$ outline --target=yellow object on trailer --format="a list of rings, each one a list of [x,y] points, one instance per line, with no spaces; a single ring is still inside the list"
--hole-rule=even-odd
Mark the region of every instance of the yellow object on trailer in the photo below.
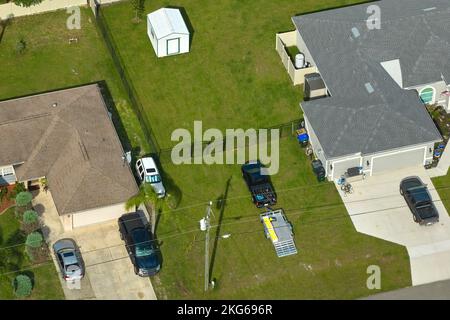
[[[275,231],[271,221],[271,218],[266,216],[262,218],[263,219],[266,229],[273,243],[278,241],[278,238]]]
[[[292,226],[286,218],[282,209],[277,209],[260,214],[260,220],[263,224],[266,237],[271,240],[275,250],[278,257],[282,257],[290,255],[297,254],[297,251],[293,237]]]

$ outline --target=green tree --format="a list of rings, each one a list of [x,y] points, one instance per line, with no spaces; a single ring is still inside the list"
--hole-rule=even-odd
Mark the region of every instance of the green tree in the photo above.
[[[29,234],[26,239],[26,243],[27,247],[34,248],[39,248],[42,246],[43,242],[43,237],[41,233],[36,231]]]
[[[30,295],[32,291],[33,287],[31,279],[26,275],[21,274],[15,277],[13,281],[13,288],[14,294],[18,297],[26,297]]]
[[[24,191],[19,193],[18,193],[15,199],[16,205],[21,207],[25,207],[29,205],[31,203],[32,199],[32,195],[30,192]]]
[[[41,3],[44,0],[13,0],[13,3],[19,6],[24,7],[30,7]]]
[[[145,8],[144,0],[131,0],[131,4],[135,13],[134,21],[139,23],[143,15]]]
[[[27,234],[37,230],[40,227],[39,222],[39,217],[37,213],[33,210],[28,210],[24,212],[23,216],[22,225],[21,225],[23,232],[24,230]]]
[[[125,205],[125,209],[128,211],[132,209],[136,208],[143,204],[149,204],[155,207],[156,207],[160,206],[161,202],[161,201],[157,196],[151,185],[148,183],[143,183],[140,187],[138,193],[126,201]]]

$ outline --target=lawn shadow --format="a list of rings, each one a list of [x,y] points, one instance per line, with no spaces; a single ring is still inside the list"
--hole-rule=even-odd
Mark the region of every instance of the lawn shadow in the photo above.
[[[214,236],[214,241],[209,268],[209,276],[208,283],[210,283],[216,257],[222,222],[227,200],[230,185],[232,177],[230,177],[227,181],[224,193],[218,198],[216,203],[216,207],[219,211],[219,215],[218,220],[215,237]],[[214,283],[216,283],[217,282],[214,277]]]
[[[192,46],[192,44],[195,32],[195,29],[194,29],[190,19],[185,8],[180,6],[167,6],[167,8],[177,9],[181,11],[180,12],[182,16],[188,30],[190,34],[189,41],[189,50],[191,50]]]

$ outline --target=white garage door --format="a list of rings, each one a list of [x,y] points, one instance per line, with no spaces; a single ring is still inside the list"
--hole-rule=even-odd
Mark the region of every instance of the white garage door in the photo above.
[[[174,39],[171,39],[167,40],[167,53],[168,55],[172,54],[176,54],[180,52],[180,39],[178,38]]]
[[[76,228],[103,222],[117,219],[125,213],[124,204],[122,203],[116,205],[105,207],[95,209],[81,212],[74,213],[72,214],[73,220],[73,228]]]
[[[405,151],[380,157],[376,157],[372,158],[372,174],[403,168],[423,165],[425,148],[419,148],[421,149],[409,150]]]

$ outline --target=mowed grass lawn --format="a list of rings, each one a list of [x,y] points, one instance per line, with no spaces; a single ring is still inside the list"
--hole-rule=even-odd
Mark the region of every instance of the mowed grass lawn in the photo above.
[[[432,179],[434,187],[436,188],[444,205],[446,208],[448,213],[450,214],[450,172],[447,172],[447,175],[441,177],[437,177]]]
[[[268,299],[307,298],[355,298],[376,293],[366,288],[368,265],[378,265],[382,270],[382,291],[411,285],[408,254],[403,247],[357,233],[332,183],[317,183],[311,171],[309,161],[293,137],[286,137],[280,141],[280,172],[271,178],[278,193],[278,207],[282,207],[294,226],[298,255],[278,259],[271,244],[264,236],[262,226],[258,219],[260,211],[254,207],[240,173],[240,165],[174,165],[169,161],[162,161],[165,179],[170,177],[183,193],[178,210],[162,213],[157,229],[163,257],[163,269],[153,280],[159,299],[205,299],[264,298]],[[122,59],[131,78],[161,147],[168,147],[175,144],[170,139],[171,132],[178,127],[192,130],[194,120],[203,120],[203,128],[264,128],[301,117],[298,104],[302,97],[299,87],[293,87],[274,48],[276,32],[292,30],[291,16],[299,13],[347,4],[351,1],[224,1],[208,2],[191,0],[187,1],[146,1],[146,13],[167,5],[184,7],[195,31],[190,54],[157,59],[146,34],[146,23],[132,24],[133,13],[129,1],[104,8],[104,13]],[[206,203],[214,200],[214,212],[211,244],[212,278],[216,278],[216,288],[205,294],[203,288],[205,234],[200,231],[198,222],[205,213]],[[228,239],[221,238],[225,234],[232,234]]]
[[[81,85],[99,81],[105,81],[112,98],[110,105],[115,105],[123,125],[116,125],[123,142],[128,145],[128,139],[131,147],[141,146],[145,151],[148,147],[136,118],[130,107],[129,101],[114,67],[112,60],[100,35],[97,31],[92,13],[89,8],[81,8],[81,30],[69,30],[66,26],[66,21],[69,16],[65,10],[14,19],[11,24],[6,27],[3,38],[0,44],[0,58],[1,62],[0,75],[0,100],[47,91]],[[22,39],[26,42],[26,48],[24,54],[17,54],[16,49],[17,43]],[[69,44],[69,38],[78,38],[78,43]],[[112,119],[119,120],[118,116]]]
[[[30,277],[34,285],[32,295],[26,299],[64,299],[64,295],[61,286],[53,261],[45,262],[38,266],[34,266],[32,261],[30,261],[25,251],[25,246],[20,244],[25,243],[25,236],[20,229],[20,225],[14,215],[14,210],[12,207],[0,215],[0,300],[15,299],[12,288],[12,280],[19,274],[24,274]],[[22,271],[16,272],[18,270]]]

